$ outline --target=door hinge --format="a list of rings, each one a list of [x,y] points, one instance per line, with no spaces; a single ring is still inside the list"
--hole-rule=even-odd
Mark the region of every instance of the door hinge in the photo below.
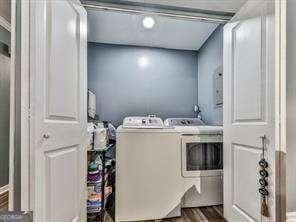
[[[27,111],[28,115],[28,117],[30,120],[32,116],[32,112],[30,108],[28,108],[28,113]]]

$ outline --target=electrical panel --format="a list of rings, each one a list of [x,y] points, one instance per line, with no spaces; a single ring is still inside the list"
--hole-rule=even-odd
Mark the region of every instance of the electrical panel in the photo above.
[[[215,71],[213,76],[214,84],[214,102],[214,106],[218,107],[223,105],[223,71],[222,73],[223,69],[222,66],[219,66]]]

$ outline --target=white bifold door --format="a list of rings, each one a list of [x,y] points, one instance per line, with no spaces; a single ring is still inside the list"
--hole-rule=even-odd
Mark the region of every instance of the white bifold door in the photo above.
[[[27,1],[30,5],[30,114],[30,192],[29,209],[34,210],[34,222],[55,222],[86,221],[86,150],[85,145],[87,117],[87,63],[86,59],[87,41],[87,13],[78,0],[57,0],[37,1]]]
[[[86,54],[87,42],[87,19],[86,12],[78,0],[52,0],[42,1],[30,0],[23,4],[29,4],[26,12],[29,18],[21,24],[29,24],[29,67],[30,117],[29,121],[30,131],[29,137],[30,147],[28,158],[21,157],[29,162],[28,172],[23,168],[22,177],[28,176],[28,198],[27,209],[34,210],[34,221],[41,222],[55,222],[86,221],[86,153],[85,149],[87,116]],[[275,154],[279,144],[278,116],[280,115],[277,102],[279,90],[278,77],[275,71],[276,58],[275,53],[275,1],[269,0],[249,0],[231,21],[224,28],[224,181],[224,217],[231,222],[271,221],[275,222],[276,206],[276,174]],[[260,168],[258,164],[262,153],[262,136],[266,136],[266,158],[269,165],[267,169],[269,175],[267,181],[269,194],[267,201],[270,217],[264,217],[260,214],[261,200],[258,181]]]
[[[276,43],[275,20],[275,7],[276,1],[268,0],[249,0],[240,10],[229,23],[224,26],[224,100],[224,215],[227,220],[231,222],[276,221],[276,167],[275,163],[276,151],[279,145],[279,131],[277,119],[279,115],[278,103],[279,98],[278,94],[279,88],[278,79],[275,69],[276,65],[275,48]],[[258,191],[260,187],[259,180],[259,171],[261,168],[258,163],[262,157],[262,137],[266,136],[266,159],[268,163],[267,171],[269,175],[265,180],[269,183],[266,187],[269,192],[269,197],[267,195],[268,217],[262,216],[260,211],[262,202],[261,196]]]

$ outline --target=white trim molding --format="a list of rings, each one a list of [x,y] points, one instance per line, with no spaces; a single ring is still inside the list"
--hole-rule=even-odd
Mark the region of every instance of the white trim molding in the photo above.
[[[30,7],[32,7],[32,3],[30,2],[23,1],[20,3],[21,7],[21,49],[20,55],[16,55],[21,57],[21,62],[20,66],[21,72],[21,108],[21,199],[20,197],[21,205],[21,210],[30,210],[30,172],[31,174],[30,167],[30,124],[29,126],[30,106],[30,54],[31,50],[30,45]]]
[[[275,121],[275,126],[277,133],[278,137],[275,137],[276,145],[276,178],[275,184],[276,188],[276,222],[282,222],[286,221],[286,14],[287,0],[275,0],[275,34],[275,73],[276,83],[275,87],[276,91],[276,101],[275,106],[277,115]]]
[[[15,170],[14,172],[14,167],[15,157],[14,159],[15,143],[14,141],[15,137],[15,84],[15,70],[16,61],[15,63],[16,57],[15,53],[16,49],[16,0],[11,0],[11,20],[12,24],[11,25],[12,29],[11,30],[11,68],[10,89],[10,134],[9,155],[9,186],[10,184],[9,191],[9,210],[13,211],[14,207],[14,176]]]

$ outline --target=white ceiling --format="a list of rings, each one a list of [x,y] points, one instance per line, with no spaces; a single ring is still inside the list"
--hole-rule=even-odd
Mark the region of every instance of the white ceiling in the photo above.
[[[117,12],[94,10],[96,9],[88,9],[88,41],[93,42],[115,44],[131,45],[155,47],[188,50],[198,50],[217,27],[219,24],[188,20],[183,20],[165,17],[155,16],[155,26],[150,30],[144,29],[142,23],[143,15],[129,14],[125,14]]]

